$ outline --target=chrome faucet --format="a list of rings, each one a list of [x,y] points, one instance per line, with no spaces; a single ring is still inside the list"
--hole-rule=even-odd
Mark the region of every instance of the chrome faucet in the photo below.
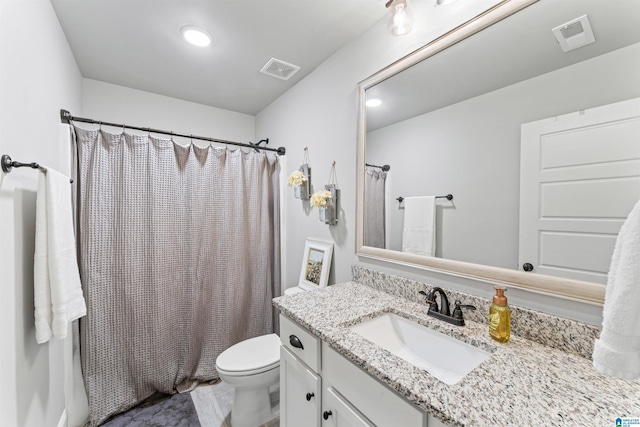
[[[425,296],[425,301],[429,306],[428,315],[432,316],[444,321],[459,326],[465,325],[462,310],[463,308],[473,310],[477,308],[472,305],[462,305],[460,301],[456,299],[453,314],[450,311],[448,299],[443,289],[439,287],[433,287],[428,294],[423,291],[419,291],[419,293]],[[440,294],[440,307],[439,307],[435,297]]]

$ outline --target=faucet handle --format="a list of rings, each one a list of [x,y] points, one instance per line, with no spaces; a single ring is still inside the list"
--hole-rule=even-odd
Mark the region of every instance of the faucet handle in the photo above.
[[[425,291],[420,290],[419,293],[425,296],[425,301],[429,306],[429,310],[432,311],[436,311],[436,313],[439,309],[437,302],[436,302],[432,291],[427,294]]]
[[[453,317],[454,319],[463,320],[463,316],[462,309],[463,308],[471,310],[476,310],[476,307],[472,305],[462,305],[460,301],[456,299],[455,303],[455,307],[453,313]]]

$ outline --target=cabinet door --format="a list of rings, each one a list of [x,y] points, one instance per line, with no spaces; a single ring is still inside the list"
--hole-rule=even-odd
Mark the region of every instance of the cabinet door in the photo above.
[[[339,391],[343,398],[356,408],[378,427],[423,427],[427,424],[426,414],[390,389],[379,382],[372,376],[361,369],[323,342],[322,347],[323,368],[322,375],[325,389],[331,387]]]
[[[320,377],[289,351],[281,345],[280,378],[280,427],[320,427],[321,381]]]
[[[329,387],[324,390],[323,401],[323,427],[376,427],[368,420],[333,388]]]

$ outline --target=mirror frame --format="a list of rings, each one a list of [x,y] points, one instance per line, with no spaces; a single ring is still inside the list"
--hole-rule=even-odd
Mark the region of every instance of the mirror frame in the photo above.
[[[504,0],[486,11],[450,31],[390,65],[357,84],[357,157],[356,256],[389,262],[393,264],[418,268],[457,277],[477,280],[493,284],[497,284],[546,295],[597,305],[604,304],[605,285],[507,269],[441,258],[423,256],[373,247],[364,246],[364,181],[366,150],[366,90],[371,87],[461,41],[468,37],[540,0]]]

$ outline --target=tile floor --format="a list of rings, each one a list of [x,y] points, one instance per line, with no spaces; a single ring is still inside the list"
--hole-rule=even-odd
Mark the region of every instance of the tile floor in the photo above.
[[[233,403],[234,390],[225,383],[220,382],[213,385],[201,385],[191,392],[182,394],[175,394],[169,397],[165,396],[150,400],[122,414],[116,416],[104,423],[101,427],[232,427],[230,421],[230,414]],[[279,427],[279,418],[277,418],[259,427]]]

